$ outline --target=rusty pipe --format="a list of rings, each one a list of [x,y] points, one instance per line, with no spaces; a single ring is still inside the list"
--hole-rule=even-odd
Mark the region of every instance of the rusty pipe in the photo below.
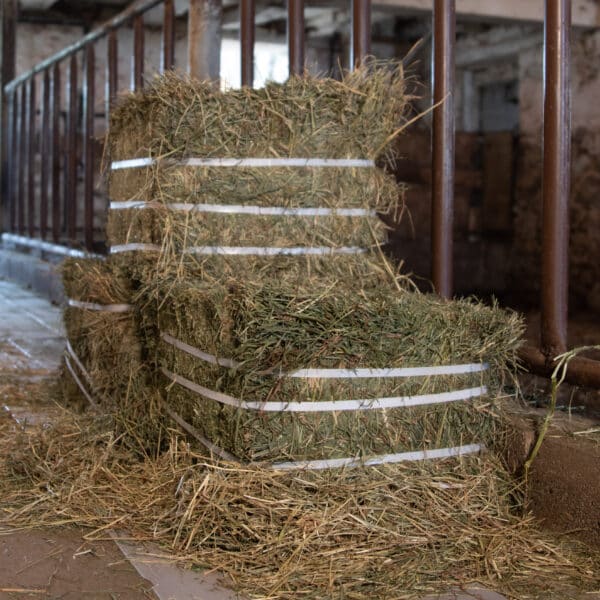
[[[544,50],[544,115],[543,138],[543,198],[542,221],[541,330],[541,346],[543,354],[549,358],[565,352],[567,345],[568,293],[568,260],[570,165],[571,108],[570,93],[570,33],[571,19],[570,0],[546,0],[545,7]]]

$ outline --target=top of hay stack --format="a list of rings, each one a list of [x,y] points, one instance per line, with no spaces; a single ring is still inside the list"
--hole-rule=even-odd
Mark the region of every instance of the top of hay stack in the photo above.
[[[310,76],[294,76],[284,83],[268,83],[264,88],[218,91],[208,82],[198,81],[169,72],[158,78],[144,91],[127,95],[111,114],[110,143],[112,161],[144,156],[197,157],[286,157],[375,159],[381,154],[392,134],[406,122],[410,98],[407,92],[407,81],[401,63],[374,61],[344,76],[341,81]]]

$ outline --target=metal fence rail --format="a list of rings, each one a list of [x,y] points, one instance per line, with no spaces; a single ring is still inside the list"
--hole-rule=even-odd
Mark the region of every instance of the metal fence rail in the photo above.
[[[94,227],[94,210],[106,207],[107,199],[93,195],[98,175],[94,168],[95,150],[93,143],[95,97],[103,94],[106,119],[118,91],[118,29],[133,27],[133,58],[131,66],[131,89],[138,90],[144,85],[144,15],[156,6],[163,5],[161,71],[174,66],[175,17],[173,0],[141,0],[76,43],[8,83],[3,89],[6,104],[7,170],[4,231],[90,252],[98,249],[103,239]],[[549,375],[556,355],[566,349],[568,280],[568,209],[570,158],[570,96],[569,65],[571,14],[571,0],[545,0],[544,71],[544,187],[542,291],[541,299],[542,333],[539,348],[525,347],[521,353],[524,361],[534,373]],[[432,282],[440,295],[451,298],[453,291],[454,136],[454,94],[455,0],[432,0],[433,66],[433,96],[434,102],[432,140]],[[349,64],[355,66],[371,52],[371,0],[351,0],[351,54]],[[287,25],[290,74],[303,74],[305,61],[304,0],[287,0]],[[252,86],[254,78],[255,0],[240,0],[241,85]],[[567,381],[600,388],[600,362],[577,357],[570,363]],[[106,89],[95,90],[94,69],[98,61],[106,60]],[[106,38],[106,57],[99,59],[96,44]],[[38,116],[36,97],[41,98]],[[83,215],[78,215],[78,206],[83,206]],[[199,29],[189,24],[189,30]]]

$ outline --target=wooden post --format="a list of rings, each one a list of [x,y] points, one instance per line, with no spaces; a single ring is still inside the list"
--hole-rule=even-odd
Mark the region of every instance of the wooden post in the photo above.
[[[188,17],[188,71],[191,76],[201,80],[211,80],[215,81],[219,80],[220,70],[221,26],[222,16],[222,0],[190,0],[190,5]]]
[[[0,118],[0,191],[2,211],[0,209],[0,230],[3,230],[6,223],[4,219],[4,207],[8,206],[9,200],[7,196],[8,189],[6,173],[7,150],[7,134],[8,129],[7,110],[4,100],[3,86],[15,77],[15,35],[18,9],[17,0],[3,0],[0,4]]]

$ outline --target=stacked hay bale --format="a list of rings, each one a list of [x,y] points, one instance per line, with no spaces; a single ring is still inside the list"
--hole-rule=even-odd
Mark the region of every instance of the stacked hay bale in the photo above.
[[[111,259],[66,259],[62,267],[64,289],[67,300],[63,316],[67,335],[67,344],[61,381],[63,396],[68,404],[90,406],[99,412],[113,416],[118,434],[128,433],[146,449],[153,448],[159,443],[163,421],[159,395],[155,387],[153,375],[143,341],[146,337],[142,331],[139,309],[135,302],[135,293],[130,275]]]
[[[495,422],[489,410],[489,388],[496,386],[506,361],[514,361],[519,327],[516,317],[469,302],[446,303],[403,290],[381,251],[388,224],[396,222],[402,211],[403,189],[385,169],[387,146],[408,119],[409,101],[402,69],[370,64],[350,74],[342,82],[304,77],[260,89],[217,92],[208,84],[166,75],[140,94],[129,96],[113,114],[111,133],[111,208],[108,232],[114,258],[127,269],[139,288],[148,333],[145,348],[153,356],[169,414],[220,457],[296,465],[311,461],[362,461],[390,455],[394,459],[474,452],[494,437]]]

